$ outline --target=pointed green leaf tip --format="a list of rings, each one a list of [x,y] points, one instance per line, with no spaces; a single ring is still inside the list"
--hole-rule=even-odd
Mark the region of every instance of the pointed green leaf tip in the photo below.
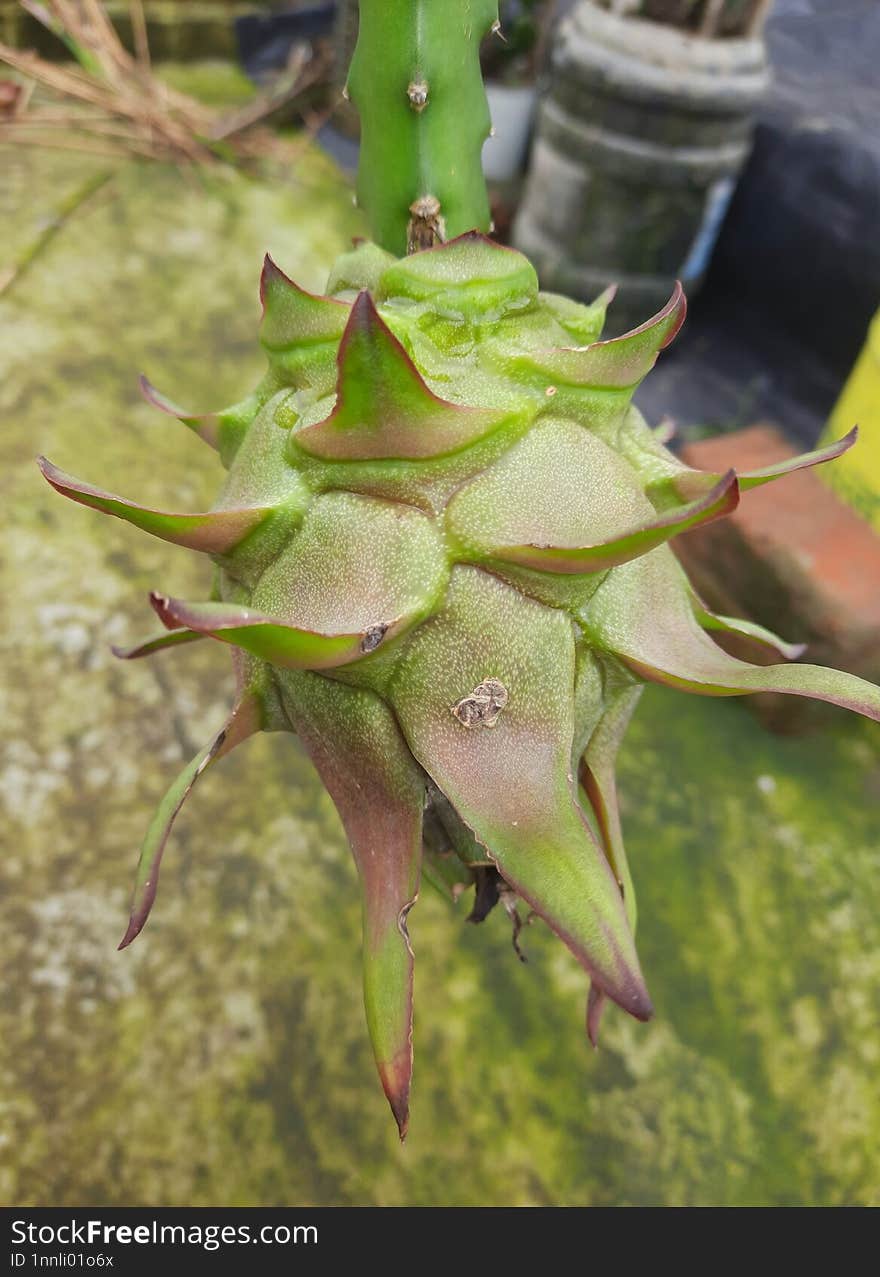
[[[75,501],[119,518],[166,541],[207,553],[220,554],[229,552],[272,513],[272,506],[219,510],[194,514],[174,514],[149,509],[97,488],[64,473],[44,457],[39,457],[38,464],[45,478],[57,491]]]
[[[337,405],[326,419],[296,431],[292,439],[303,451],[329,460],[406,459],[437,457],[470,445],[511,418],[511,412],[461,406],[439,398],[429,389],[406,351],[381,318],[369,293],[363,290],[354,303],[338,353]]]
[[[635,936],[637,915],[634,889],[626,855],[620,819],[615,772],[616,755],[642,689],[637,687],[618,694],[597,728],[579,767],[580,781],[595,816],[603,846],[621,892],[630,926]],[[600,1024],[607,998],[600,985],[592,980],[588,996],[586,1025],[588,1037],[593,1047],[598,1048]]]
[[[637,916],[635,892],[625,851],[618,805],[615,772],[618,751],[643,689],[640,685],[621,687],[607,697],[607,707],[592,734],[581,761],[579,776],[594,812],[605,852],[624,901],[630,927],[635,935]]]
[[[642,677],[704,695],[721,696],[766,691],[806,696],[836,704],[880,721],[880,688],[846,672],[805,664],[754,666],[729,656],[704,633],[695,617],[687,585],[682,579],[677,562],[668,547],[660,547],[641,558],[619,568],[603,582],[584,611],[584,625],[596,645],[615,654]]]
[[[574,637],[568,617],[525,598],[514,589],[473,567],[456,567],[444,608],[413,636],[393,676],[389,697],[413,754],[449,800],[512,887],[555,930],[602,989],[632,1015],[646,1020],[652,1013],[619,888],[576,803],[570,761],[573,733]],[[507,698],[493,726],[485,726],[485,717],[462,712],[462,704],[490,679],[502,685]]]
[[[219,416],[215,413],[199,415],[190,414],[158,390],[145,375],[141,374],[139,378],[140,391],[146,401],[161,411],[176,418],[186,425],[205,442],[216,450],[220,448],[220,436],[221,426]]]
[[[610,285],[592,302],[588,304],[577,302],[558,294],[542,292],[540,298],[543,307],[555,318],[570,337],[574,338],[578,345],[588,345],[598,340],[603,328],[608,308],[616,297],[617,285]]]
[[[523,360],[559,382],[575,387],[625,389],[635,387],[647,374],[655,364],[658,354],[672,342],[684,322],[688,305],[681,285],[678,281],[669,300],[661,310],[645,323],[621,336],[578,347],[564,347],[533,352]]]
[[[338,342],[345,328],[350,308],[347,303],[307,292],[289,278],[267,253],[260,280],[260,299],[263,309],[259,339],[265,348],[274,351],[297,345],[320,342]]]
[[[206,636],[199,633],[187,631],[181,628],[174,628],[169,631],[152,636],[129,648],[124,648],[114,645],[111,649],[114,655],[120,659],[128,660],[141,658],[162,650],[177,647],[200,640]]]
[[[789,661],[797,660],[806,650],[806,644],[787,642],[765,627],[741,618],[733,618],[717,614],[707,608],[695,591],[691,590],[692,605],[695,617],[703,629],[744,637],[766,650],[774,651]]]
[[[327,395],[333,384],[335,355],[349,315],[350,303],[312,294],[289,279],[268,254],[265,259],[260,282],[260,295],[263,311],[260,329],[260,340],[269,362],[271,383],[275,386],[283,385],[300,390],[307,389],[317,395]]]
[[[739,487],[745,491],[785,477],[793,473],[835,460],[856,444],[858,437],[858,429],[856,425],[847,435],[824,447],[786,459],[754,471],[738,473]],[[717,482],[720,476],[716,473],[696,470],[684,465],[670,453],[663,451],[660,461],[663,474],[649,483],[648,492],[652,499],[668,499],[672,494],[676,498],[693,499]]]
[[[196,782],[211,764],[228,753],[249,736],[261,729],[261,706],[255,694],[246,691],[240,698],[224,726],[202,751],[198,753],[176,778],[164,796],[151,822],[142,845],[136,876],[128,927],[118,947],[123,950],[138,936],[146,923],[155,900],[162,857],[174,822]]]
[[[858,426],[854,426],[851,431],[840,439],[826,446],[742,475],[741,484],[744,489],[757,487],[802,469],[810,468],[838,458],[855,445],[858,439]]]
[[[425,782],[402,738],[389,709],[376,695],[308,674],[282,675],[283,701],[288,717],[311,757],[340,814],[359,871],[363,901],[364,997],[368,1027],[380,1078],[403,1140],[407,1134],[412,1066],[413,955],[405,920],[418,895]]]

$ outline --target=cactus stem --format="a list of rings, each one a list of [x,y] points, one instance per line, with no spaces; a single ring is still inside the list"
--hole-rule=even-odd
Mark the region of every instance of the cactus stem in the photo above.
[[[380,246],[399,256],[429,248],[472,229],[487,231],[491,220],[482,168],[482,144],[489,133],[490,119],[479,63],[480,37],[497,28],[498,0],[361,0],[358,41],[348,78],[348,90],[361,116],[361,152],[357,186],[360,205],[368,217],[373,238]]]

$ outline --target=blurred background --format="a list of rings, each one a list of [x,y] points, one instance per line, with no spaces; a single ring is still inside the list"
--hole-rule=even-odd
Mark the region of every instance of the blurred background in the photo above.
[[[356,4],[116,3],[0,3],[0,396],[4,525],[0,908],[0,1201],[22,1205],[880,1205],[880,739],[872,723],[765,699],[713,701],[649,687],[619,765],[624,826],[640,899],[640,949],[658,1013],[646,1027],[609,1010],[596,1054],[583,1035],[583,972],[540,923],[524,934],[528,965],[518,963],[498,910],[479,928],[426,885],[409,924],[416,955],[416,1064],[410,1136],[401,1148],[374,1073],[360,1002],[360,898],[337,815],[295,740],[261,736],[207,775],[177,824],[151,925],[133,948],[117,954],[137,850],[151,811],[172,776],[224,719],[232,690],[228,656],[218,643],[121,665],[109,651],[152,630],[146,592],[204,593],[208,569],[191,555],[55,498],[33,465],[37,454],[157,508],[206,509],[218,481],[217,462],[194,436],[139,398],[139,371],[196,412],[241,398],[259,378],[257,279],[265,250],[304,287],[321,290],[333,258],[364,228],[352,199],[358,128],[340,94],[356,30]],[[498,234],[533,255],[546,287],[591,298],[612,278],[621,284],[612,332],[648,317],[681,275],[692,301],[688,323],[637,398],[652,424],[667,416],[688,459],[775,457],[862,426],[861,444],[840,462],[755,494],[734,518],[676,544],[709,601],[810,643],[809,657],[880,678],[880,327],[871,320],[880,302],[880,8],[870,0],[621,0],[501,4],[506,41],[484,48],[495,134],[484,152]]]

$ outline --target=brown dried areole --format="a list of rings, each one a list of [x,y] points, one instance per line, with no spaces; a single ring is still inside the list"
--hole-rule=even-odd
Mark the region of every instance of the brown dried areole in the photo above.
[[[431,248],[445,241],[445,223],[441,213],[441,203],[433,194],[426,194],[414,200],[409,209],[411,216],[408,224],[407,237],[407,254]]]
[[[509,698],[507,688],[497,678],[488,678],[483,681],[468,695],[457,702],[450,710],[462,725],[468,728],[484,727],[493,728],[497,723],[500,714],[507,704]]]
[[[423,111],[428,101],[428,84],[424,81],[420,80],[411,82],[408,86],[407,91],[408,100],[412,109],[419,113]]]

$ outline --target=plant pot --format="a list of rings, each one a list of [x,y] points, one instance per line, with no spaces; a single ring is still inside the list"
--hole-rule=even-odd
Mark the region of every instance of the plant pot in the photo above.
[[[484,144],[482,155],[483,168],[487,181],[502,182],[513,180],[521,174],[525,166],[528,146],[537,97],[534,84],[512,85],[489,81],[485,86],[489,106],[493,132]]]
[[[768,75],[763,42],[757,38],[709,40],[644,20],[617,17],[587,0],[580,0],[559,29],[552,55],[549,94],[541,105],[526,192],[514,229],[514,243],[536,261],[544,286],[589,300],[613,281],[620,286],[612,317],[618,329],[653,313],[666,300],[677,277],[692,297],[702,280],[735,183],[751,148],[753,113],[766,88]]]

